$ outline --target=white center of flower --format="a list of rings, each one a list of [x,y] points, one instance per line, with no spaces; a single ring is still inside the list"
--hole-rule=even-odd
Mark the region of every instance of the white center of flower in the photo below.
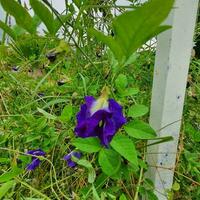
[[[101,96],[95,101],[91,107],[90,111],[91,115],[92,115],[99,110],[106,110],[108,111],[109,104],[108,101],[108,97],[110,92],[108,87],[106,86],[105,85],[101,92]]]
[[[108,110],[108,103],[107,98],[101,97],[95,101],[91,107],[91,110],[90,111],[92,116],[96,111],[101,110]]]

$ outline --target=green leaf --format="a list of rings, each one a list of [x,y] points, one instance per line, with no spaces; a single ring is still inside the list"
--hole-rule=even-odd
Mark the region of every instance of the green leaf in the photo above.
[[[186,123],[185,130],[186,134],[195,142],[200,142],[200,131],[196,130],[190,123]]]
[[[134,52],[143,44],[148,41],[151,37],[155,36],[157,33],[161,31],[160,26],[161,23],[165,20],[173,6],[174,2],[174,0],[152,0],[139,7],[132,11],[126,12],[116,18],[115,19],[113,23],[114,31],[115,35],[115,39],[119,45],[123,48],[126,53],[127,58]]]
[[[138,166],[137,152],[135,148],[135,146],[132,140],[128,137],[124,135],[118,135],[120,134],[116,135],[115,135],[110,144],[112,148],[116,151],[122,156],[134,165],[137,166]]]
[[[135,95],[139,93],[139,89],[137,88],[127,88],[127,89],[122,92],[121,90],[120,92],[120,96],[124,97],[129,96]]]
[[[5,183],[0,187],[0,199],[2,199],[13,186],[14,186],[15,182],[16,181],[9,181]]]
[[[139,139],[152,139],[156,137],[156,133],[150,126],[150,125],[144,122],[137,120],[130,122],[126,125],[125,126],[124,128],[126,132],[127,132],[129,136]]]
[[[122,194],[119,199],[120,200],[127,200],[126,196],[123,194]]]
[[[77,158],[76,161],[77,159],[77,164],[82,166],[88,169],[88,182],[90,183],[94,183],[94,182],[96,178],[96,173],[92,165],[89,161],[82,159],[78,160]]]
[[[88,153],[92,153],[100,151],[101,147],[102,148],[100,144],[100,140],[98,138],[92,137],[88,137],[90,138],[77,138],[73,140],[72,144],[78,148],[80,150]]]
[[[39,112],[45,116],[45,117],[49,119],[56,120],[57,118],[57,117],[49,113],[44,110],[43,109],[37,108],[38,112]]]
[[[128,113],[128,117],[134,117],[132,118],[140,117],[148,113],[149,110],[147,106],[146,108],[146,106],[137,104],[138,105],[134,105],[129,108]]]
[[[39,140],[41,137],[41,135],[28,135],[25,142],[28,143],[33,142],[35,140]]]
[[[16,40],[16,36],[17,37],[14,31],[6,24],[0,20],[0,28],[14,40]]]
[[[0,164],[7,164],[11,162],[12,161],[8,158],[0,158]]]
[[[35,24],[32,18],[26,9],[19,4],[19,3],[14,0],[9,0],[9,4],[7,0],[0,0],[0,2],[5,11],[7,12],[15,18],[17,24],[23,28],[31,34],[35,34],[36,32],[36,28]]]
[[[89,29],[88,33],[93,36],[94,36],[100,41],[107,45],[113,53],[115,57],[119,61],[121,61],[123,59],[124,55],[124,53],[118,43],[110,36],[106,36],[102,33],[96,30],[91,28],[92,29]]]
[[[58,118],[63,122],[67,122],[71,120],[73,113],[73,109],[72,105],[68,104],[70,105],[66,105],[63,110],[60,117]]]
[[[93,197],[94,200],[101,200],[101,199],[98,194],[95,187],[94,188],[94,184],[92,187]]]
[[[161,26],[162,22],[165,20],[173,6],[175,0],[150,0],[132,11],[126,12],[119,16],[115,18],[113,22],[114,38],[110,37],[111,36],[106,36],[102,33],[93,30],[92,33],[97,39],[107,45],[111,50],[115,56],[119,63],[123,62],[124,60],[130,63],[128,60],[133,53],[150,39],[160,33],[171,27],[167,26]]]
[[[34,27],[38,27],[41,23],[41,19],[36,15],[35,15],[31,18],[33,19],[33,24],[36,26]]]
[[[128,83],[128,81],[126,75],[120,74],[115,81],[115,85],[117,89],[117,90],[122,91],[127,87]]]
[[[54,34],[55,32],[54,22],[54,18],[52,13],[50,11],[41,1],[37,0],[30,0],[30,4],[36,15],[40,18],[47,28],[50,34]]]
[[[64,99],[60,98],[55,100],[49,101],[49,102],[45,104],[46,105],[41,108],[44,109],[48,108],[53,105],[62,103],[66,103],[66,99]]]
[[[96,173],[94,168],[90,169],[89,168],[88,175],[88,182],[90,183],[94,183],[96,178]]]
[[[149,190],[145,192],[147,193],[147,199],[150,200],[158,200],[158,198],[154,193],[153,191]]]
[[[76,8],[80,8],[82,4],[82,0],[73,0],[73,3],[78,7]]]
[[[77,164],[82,166],[88,169],[92,169],[93,168],[91,163],[89,161],[82,159],[75,159],[77,160]],[[73,158],[74,160],[74,157]]]
[[[119,154],[111,149],[102,149],[99,154],[99,158],[98,160],[103,172],[107,175],[110,176],[114,175],[119,169],[121,165],[121,159]]]
[[[66,23],[70,18],[72,16],[71,13],[67,15],[61,15],[59,16],[62,21],[62,24],[58,18],[57,17],[54,21],[54,24],[55,28],[54,26],[55,31],[54,29],[56,35],[57,31],[58,32],[62,25]]]
[[[20,174],[23,170],[16,167],[13,168],[8,172],[3,173],[0,177],[0,183],[6,182],[12,179]]]
[[[12,29],[17,37],[26,33],[26,30],[24,29],[20,26],[16,24],[12,27]]]
[[[124,64],[124,66],[126,66],[131,64],[138,58],[138,54],[137,53],[133,53],[132,56],[131,54],[129,58],[128,58]]]
[[[173,184],[172,189],[175,191],[179,191],[180,189],[180,185],[176,180]]]

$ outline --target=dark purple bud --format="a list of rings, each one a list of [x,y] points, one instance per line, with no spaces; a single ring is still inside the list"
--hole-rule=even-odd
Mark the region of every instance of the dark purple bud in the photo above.
[[[80,152],[72,152],[64,156],[64,161],[65,159],[67,161],[67,165],[72,168],[74,168],[77,164],[72,160],[72,156],[76,157],[76,158],[80,159],[82,155],[81,154]]]
[[[36,156],[43,156],[43,158],[46,154],[45,152],[40,149],[36,149],[38,150],[31,150],[26,153],[32,155],[32,161],[31,163],[27,165],[27,170],[33,170],[39,166],[40,162],[41,162],[39,158],[35,157]]]

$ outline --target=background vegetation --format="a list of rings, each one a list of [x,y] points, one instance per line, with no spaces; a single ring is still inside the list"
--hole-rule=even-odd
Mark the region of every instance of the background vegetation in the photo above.
[[[126,7],[116,5],[114,0],[104,1],[89,1],[85,4],[81,1],[75,0],[70,5],[66,0],[66,8],[60,16],[45,0],[43,12],[35,12],[34,18],[27,14],[27,10],[14,4],[15,9],[6,8],[6,1],[0,0],[1,4],[8,13],[18,19],[17,25],[11,28],[7,26],[8,18],[4,22],[0,22],[0,27],[5,31],[0,48],[0,134],[0,199],[24,199],[28,200],[45,199],[137,199],[137,195],[144,196],[151,200],[158,199],[153,193],[154,187],[150,180],[144,178],[143,174],[147,169],[147,164],[144,160],[146,140],[133,139],[138,150],[138,170],[131,165],[127,165],[127,161],[123,159],[121,175],[109,177],[102,173],[96,161],[97,154],[86,155],[86,159],[91,161],[96,173],[96,180],[92,186],[88,184],[88,168],[84,165],[74,169],[68,168],[63,159],[64,155],[74,149],[71,141],[74,137],[75,116],[86,95],[91,95],[98,97],[102,88],[106,83],[111,89],[113,98],[123,105],[125,114],[130,118],[137,117],[148,123],[148,108],[150,104],[155,52],[154,44],[143,46],[137,54],[132,55],[126,63],[116,54],[106,49],[104,36],[99,36],[92,27],[110,36],[114,35],[112,23],[116,13],[124,13]],[[200,58],[196,47],[196,54],[192,58],[189,72],[183,122],[177,156],[177,160],[173,188],[168,194],[169,199],[191,200],[200,199],[200,166],[199,161],[200,139]],[[48,153],[39,168],[32,172],[23,170],[30,161],[30,157],[24,154],[27,150],[41,148]],[[43,35],[37,34],[37,28],[42,21],[46,28]],[[144,105],[138,112],[132,112],[130,108],[135,105]],[[40,4],[34,4],[34,0],[30,2],[34,11],[42,9]],[[140,5],[140,1],[130,1],[132,7]],[[197,42],[200,34],[198,23],[195,37]],[[24,18],[18,18],[17,13],[23,13]],[[118,72],[117,65],[125,66]],[[7,42],[8,34],[11,39]],[[117,73],[111,75],[113,71]]]

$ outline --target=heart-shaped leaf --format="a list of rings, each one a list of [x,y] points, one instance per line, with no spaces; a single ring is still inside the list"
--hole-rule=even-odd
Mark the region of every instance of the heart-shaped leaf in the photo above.
[[[112,142],[110,144],[115,151],[116,151],[122,156],[130,162],[136,166],[138,166],[137,152],[136,151],[135,146],[132,140],[128,137],[124,135],[116,135],[112,140]]]
[[[102,169],[102,170],[106,175],[111,176],[115,174],[119,169],[121,165],[121,159],[119,154],[111,149],[102,149],[99,154],[99,163]]]
[[[88,137],[90,138],[77,138],[73,140],[72,144],[78,148],[80,150],[88,153],[92,153],[100,151],[100,150],[102,147],[100,143],[100,140],[98,138],[92,137]]]
[[[148,113],[149,110],[148,107],[144,106],[146,105],[142,105],[136,104],[138,105],[134,105],[129,108],[128,113],[128,117],[134,117],[132,118],[140,117]]]
[[[126,125],[125,126],[124,128],[126,132],[127,132],[129,136],[139,139],[152,139],[156,137],[156,132],[152,129],[150,125],[144,122],[137,120],[130,122]]]

